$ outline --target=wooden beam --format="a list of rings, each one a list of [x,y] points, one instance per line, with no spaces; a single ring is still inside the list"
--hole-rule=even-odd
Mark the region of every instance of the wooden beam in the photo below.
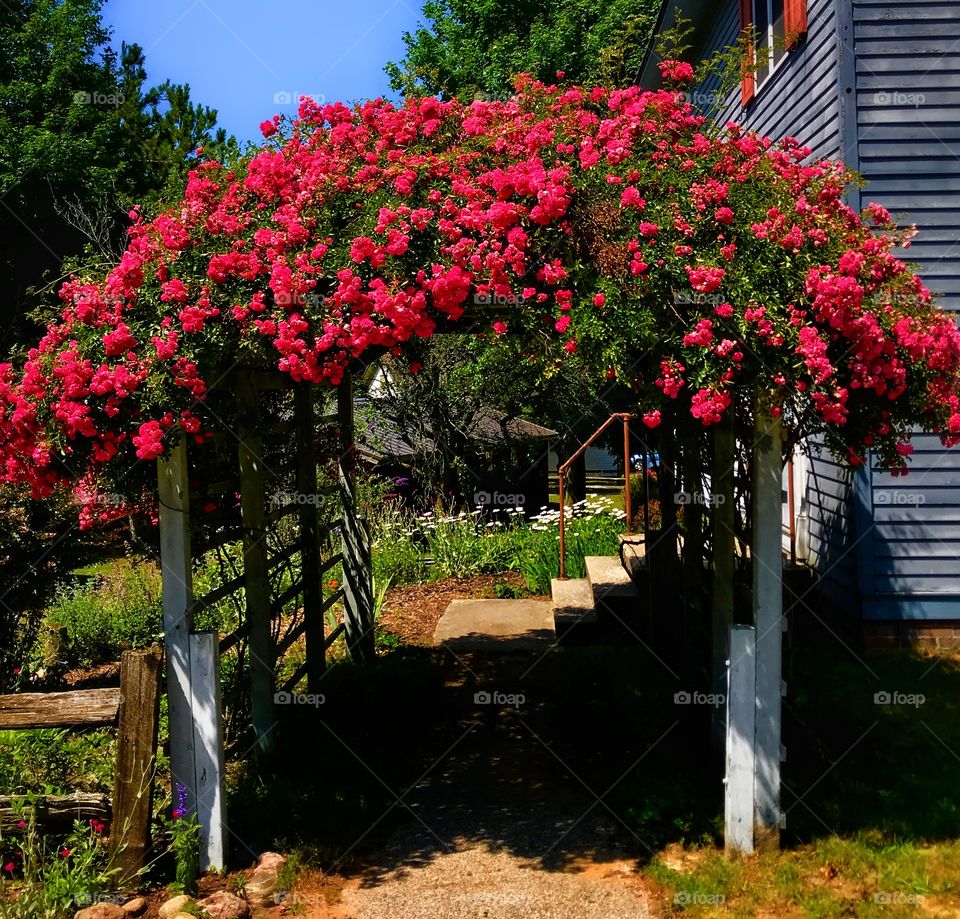
[[[117,753],[113,797],[114,820],[110,835],[111,866],[117,869],[120,882],[132,880],[145,868],[150,844],[150,823],[152,815],[153,785],[156,762],[162,656],[160,647],[124,652],[121,659],[121,700],[118,724]]]
[[[303,603],[306,633],[306,654],[308,693],[318,693],[325,666],[325,656],[323,647],[324,627],[321,605],[323,600],[320,567],[320,526],[317,501],[317,459],[315,437],[314,391],[311,383],[297,384],[294,394],[296,430],[297,486],[302,500],[299,505],[299,517]]]
[[[756,630],[756,707],[754,803],[755,811],[755,846],[760,851],[778,848],[781,821],[780,796],[782,666],[782,650],[784,623],[782,605],[782,430],[779,418],[771,415],[759,402],[757,407],[752,477],[753,505],[753,535],[752,554],[754,623]]]
[[[730,657],[729,637],[734,618],[734,595],[735,549],[734,522],[735,518],[734,491],[735,436],[732,418],[724,416],[713,428],[713,464],[711,482],[713,505],[712,627],[711,679],[714,693],[725,693],[727,680],[727,662]],[[726,734],[724,706],[716,706],[713,712],[713,741],[716,749],[722,750]]]
[[[246,615],[249,626],[249,654],[251,677],[251,705],[253,726],[259,753],[268,754],[275,750],[274,683],[275,660],[270,625],[270,587],[268,573],[265,509],[265,473],[259,429],[259,395],[249,374],[239,374],[236,379],[240,422],[239,460],[241,487],[241,507]]]
[[[342,512],[342,521],[345,627],[347,644],[353,659],[359,662],[372,660],[375,655],[374,646],[372,563],[369,532],[357,514],[355,482],[355,441],[353,395],[351,376],[347,372],[338,388],[338,417],[340,432],[339,480]]]
[[[190,652],[194,694],[194,739],[197,779],[197,815],[201,830],[199,866],[202,871],[225,869],[227,854],[227,836],[223,728],[219,679],[219,656],[218,637],[215,632],[201,632],[190,635]]]
[[[754,747],[756,709],[755,695],[756,675],[756,630],[749,626],[732,626],[729,632],[730,657],[728,662],[728,676],[725,687],[727,716],[726,720],[725,821],[725,849],[728,855],[748,854],[754,852],[754,778],[755,772]]]
[[[37,825],[42,831],[69,831],[77,819],[86,824],[93,819],[109,825],[111,821],[111,808],[109,799],[105,794],[76,792],[70,795],[43,795],[36,797],[34,805],[29,804],[23,795],[0,795],[0,830],[11,830],[16,828],[21,819],[30,819],[31,809]]]
[[[189,638],[193,623],[192,612],[193,606],[192,567],[189,512],[188,462],[185,436],[158,461],[159,522],[166,673],[169,721],[169,739],[172,787],[181,786],[186,790],[188,812],[195,812],[196,798],[190,683]]]
[[[114,724],[120,707],[121,689],[112,688],[76,691],[49,693],[22,693],[0,696],[0,729],[25,729],[55,727],[75,727]]]

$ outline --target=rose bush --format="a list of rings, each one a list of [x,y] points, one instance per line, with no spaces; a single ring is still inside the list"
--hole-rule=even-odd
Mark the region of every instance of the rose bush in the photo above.
[[[667,88],[659,91],[548,86],[520,78],[512,100],[471,103],[410,98],[401,108],[377,99],[354,109],[304,100],[292,125],[277,117],[261,125],[266,145],[235,169],[204,161],[192,172],[182,202],[151,219],[133,211],[126,253],[105,278],[74,277],[61,289],[62,313],[20,368],[0,367],[0,472],[6,481],[27,481],[42,496],[67,479],[79,483],[88,503],[103,469],[156,458],[179,432],[200,439],[214,422],[202,410],[209,388],[238,364],[277,367],[292,379],[337,385],[351,361],[371,358],[457,321],[478,302],[510,304],[488,322],[491,347],[504,332],[522,333],[531,364],[545,370],[575,350],[600,374],[633,386],[645,423],[656,427],[667,405],[711,426],[728,412],[749,412],[756,393],[766,393],[794,438],[821,430],[832,449],[859,463],[869,447],[893,469],[902,469],[914,426],[938,433],[948,445],[960,438],[960,337],[950,316],[937,309],[924,285],[892,251],[910,240],[876,204],[859,216],[842,201],[845,189],[856,178],[837,162],[809,162],[810,152],[789,138],[777,144],[730,124],[714,129],[682,97],[691,68],[666,61]]]

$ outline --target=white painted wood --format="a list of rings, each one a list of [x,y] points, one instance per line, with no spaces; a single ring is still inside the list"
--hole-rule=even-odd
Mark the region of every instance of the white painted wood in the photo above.
[[[725,783],[725,850],[730,855],[748,854],[754,852],[754,744],[755,738],[756,632],[754,627],[735,625],[729,629],[730,658],[728,662],[726,688],[726,758]]]
[[[756,726],[754,799],[755,803],[755,846],[761,850],[777,848],[779,844],[780,804],[782,638],[783,631],[781,526],[782,504],[782,430],[779,419],[772,416],[758,405],[756,416],[756,436],[753,453],[753,541],[752,550],[754,621],[756,632]]]
[[[190,697],[190,671],[189,638],[192,627],[192,606],[193,600],[189,513],[188,465],[185,438],[158,460],[159,522],[169,725],[169,739],[172,781],[186,788],[188,813],[196,810],[196,779],[194,763],[194,743]]]
[[[200,870],[220,870],[225,867],[227,856],[227,826],[226,815],[223,728],[219,680],[219,640],[216,632],[191,633],[189,640],[192,689],[192,704],[196,781],[196,809],[201,831]]]

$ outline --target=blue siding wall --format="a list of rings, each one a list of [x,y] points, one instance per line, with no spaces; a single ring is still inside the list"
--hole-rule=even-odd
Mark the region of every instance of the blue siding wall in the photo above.
[[[907,0],[885,3],[852,1],[856,60],[856,97],[859,168],[869,182],[862,194],[864,202],[874,200],[891,210],[900,224],[916,224],[920,232],[910,249],[899,254],[916,265],[930,289],[940,294],[940,303],[949,310],[960,310],[960,24],[960,8],[956,3]],[[870,524],[859,547],[860,589],[866,618],[960,618],[960,450],[944,450],[935,437],[915,437],[915,452],[907,478],[894,478],[875,468],[860,496],[860,513]]]
[[[960,618],[960,591],[957,586],[960,575],[960,451],[946,451],[935,436],[919,435],[914,437],[915,450],[907,477],[894,477],[880,468],[870,469],[868,482],[860,491],[860,512],[868,517],[871,525],[864,528],[864,538],[858,547],[860,562],[860,582],[864,616],[873,619],[933,619]]]
[[[863,193],[864,201],[876,200],[892,211],[901,224],[916,223],[921,233],[903,256],[916,264],[929,287],[941,294],[944,308],[960,310],[960,80],[960,7],[955,1],[903,0],[896,2],[864,2],[853,0],[853,14],[856,55],[856,85],[860,170],[870,182]]]

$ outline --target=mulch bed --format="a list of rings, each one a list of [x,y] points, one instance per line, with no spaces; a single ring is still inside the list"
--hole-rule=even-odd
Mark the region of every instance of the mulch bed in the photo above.
[[[450,578],[416,584],[391,587],[387,592],[378,624],[386,631],[396,636],[406,645],[434,646],[433,635],[437,624],[450,602],[460,599],[486,599],[495,597],[494,587],[501,583],[526,592],[522,575],[516,571],[503,573],[476,575],[461,579]],[[546,597],[529,597],[533,599],[550,599]]]

